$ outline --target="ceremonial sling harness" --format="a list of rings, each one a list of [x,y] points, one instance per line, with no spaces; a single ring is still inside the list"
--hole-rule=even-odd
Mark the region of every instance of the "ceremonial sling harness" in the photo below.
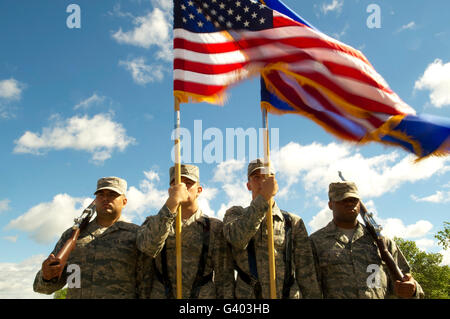
[[[285,249],[283,255],[283,259],[285,263],[285,271],[282,294],[282,299],[288,299],[290,294],[291,287],[295,281],[291,263],[292,261],[292,223],[290,215],[286,211],[281,211],[285,220]],[[262,288],[259,280],[256,261],[254,239],[252,238],[247,245],[248,261],[250,274],[246,273],[239,267],[234,260],[234,267],[242,281],[253,287],[254,293],[256,299],[262,299]]]
[[[204,220],[202,237],[203,241],[199,262],[197,273],[192,286],[189,298],[194,299],[198,298],[199,293],[202,286],[211,281],[213,276],[213,272],[212,272],[205,276],[203,275],[205,268],[207,256],[209,248],[210,240],[210,221],[208,217],[204,216]],[[167,264],[167,260],[166,243],[161,252],[161,273],[158,269],[156,265],[155,259],[153,259],[153,268],[157,278],[160,283],[164,286],[165,290],[165,294],[167,299],[174,299],[174,297],[172,285],[168,275]]]

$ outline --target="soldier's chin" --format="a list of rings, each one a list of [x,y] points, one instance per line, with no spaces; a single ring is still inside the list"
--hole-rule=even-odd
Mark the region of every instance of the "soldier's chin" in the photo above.
[[[111,209],[105,209],[99,212],[98,210],[97,213],[104,216],[108,216],[113,214],[113,210]]]

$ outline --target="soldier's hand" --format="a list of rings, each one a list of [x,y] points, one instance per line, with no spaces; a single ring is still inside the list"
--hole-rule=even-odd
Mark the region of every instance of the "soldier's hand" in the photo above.
[[[414,294],[416,290],[416,285],[414,280],[410,274],[406,274],[403,279],[405,281],[401,281],[397,280],[395,283],[394,287],[395,293],[398,297],[405,298],[411,298]]]
[[[175,184],[170,187],[168,191],[169,193],[169,197],[166,202],[166,206],[168,207],[170,211],[174,213],[180,204],[189,200],[189,194],[185,183],[181,183],[179,184]]]
[[[53,254],[49,254],[51,255],[42,263],[42,276],[44,280],[50,280],[60,275],[62,265],[60,263],[60,259],[55,257]]]
[[[262,180],[260,193],[267,201],[271,198],[275,196],[278,191],[278,185],[276,180],[275,175],[265,175],[264,179]]]

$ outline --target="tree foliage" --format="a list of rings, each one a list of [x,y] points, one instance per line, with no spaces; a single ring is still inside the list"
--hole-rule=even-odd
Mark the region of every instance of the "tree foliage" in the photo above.
[[[62,288],[64,289],[59,290],[55,292],[54,291],[53,299],[66,299],[67,292],[67,288]]]
[[[394,238],[394,240],[404,255],[411,267],[413,276],[422,287],[425,294],[425,298],[430,299],[450,299],[450,270],[449,266],[442,266],[440,265],[444,256],[438,253],[428,253],[419,249],[416,245],[414,241],[409,241],[398,238]]]
[[[450,223],[448,222],[444,222],[444,230],[438,232],[435,236],[436,239],[438,239],[439,243],[444,249],[445,250],[449,248],[450,246]]]

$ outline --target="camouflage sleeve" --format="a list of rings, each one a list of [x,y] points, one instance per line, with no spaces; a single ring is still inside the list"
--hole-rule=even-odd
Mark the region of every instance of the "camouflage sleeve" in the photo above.
[[[59,280],[57,279],[53,279],[49,281],[45,281],[42,276],[42,270],[39,270],[35,277],[35,279],[33,284],[33,288],[34,292],[35,292],[48,295],[53,293],[58,290],[62,289],[66,284],[66,279],[63,271],[63,274]]]
[[[136,294],[138,299],[148,299],[150,298],[153,281],[152,258],[142,252],[138,251],[137,257],[136,268]]]
[[[300,217],[297,222],[293,225],[294,245],[295,273],[296,279],[302,294],[303,298],[308,298],[321,299],[322,295],[317,276],[317,271],[311,243],[306,230],[303,220]]]
[[[225,240],[223,234],[223,224],[220,222],[214,230],[214,241],[212,255],[213,253],[214,272],[215,270],[214,278],[216,293],[216,298],[219,299],[223,298],[226,299],[234,299],[234,292],[235,286],[233,261],[230,247]]]
[[[390,239],[386,239],[389,252],[390,252],[393,258],[399,267],[403,274],[411,274],[412,270],[403,254],[394,241]],[[412,298],[415,299],[424,299],[424,293],[422,288],[418,282],[414,279],[416,286],[416,291]],[[388,289],[388,294],[391,298],[395,296],[394,289],[394,282],[396,281],[391,278]]]
[[[309,236],[309,240],[311,245],[314,261],[314,265],[316,270],[317,278],[321,292],[323,298],[323,292],[324,284],[321,271],[319,265],[319,260],[318,253],[317,249],[316,244],[312,236]]]
[[[48,281],[43,279],[42,274],[42,269],[40,269],[36,275],[33,285],[33,290],[38,293],[47,294],[51,294],[58,290],[62,289],[66,285],[67,279],[67,274],[64,269],[62,273],[61,278],[57,279],[56,278]],[[60,249],[61,249],[72,233],[72,228],[66,230],[61,237],[55,246],[55,247],[51,253],[56,256]]]
[[[158,214],[153,216],[149,216],[138,230],[136,243],[139,250],[152,257],[156,257],[160,253],[169,234],[170,229],[174,222],[175,221],[176,213],[174,215],[165,204],[161,209]]]
[[[223,231],[225,239],[238,249],[245,249],[248,243],[258,230],[265,216],[265,214],[269,207],[267,201],[260,195],[258,195],[247,208],[235,206],[226,211],[223,221],[224,221],[224,229]]]

